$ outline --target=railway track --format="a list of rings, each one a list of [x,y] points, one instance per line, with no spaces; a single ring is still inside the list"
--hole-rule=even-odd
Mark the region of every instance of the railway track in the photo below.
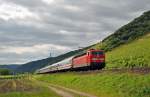
[[[149,74],[150,72],[150,67],[143,67],[139,68],[116,68],[106,69],[104,68],[100,70],[74,70],[68,71],[67,72],[71,72],[81,74],[87,74],[102,73],[107,73],[105,72],[110,73],[128,73],[143,74]],[[64,73],[67,71],[58,71],[56,72],[49,72],[52,73],[59,73],[57,74],[61,73]],[[45,73],[43,74],[47,74],[49,73]]]

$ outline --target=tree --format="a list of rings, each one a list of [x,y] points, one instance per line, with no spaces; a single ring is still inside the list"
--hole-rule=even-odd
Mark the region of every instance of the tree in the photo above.
[[[6,69],[0,69],[0,75],[9,75],[10,74],[10,70]]]

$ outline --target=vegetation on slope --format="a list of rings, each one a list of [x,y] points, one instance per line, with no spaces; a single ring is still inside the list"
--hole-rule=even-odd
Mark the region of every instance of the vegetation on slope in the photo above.
[[[119,46],[119,45],[127,43],[132,41],[148,33],[149,31],[150,33],[150,11],[146,12],[144,14],[137,18],[133,20],[133,21],[122,27],[113,34],[109,36],[102,41],[103,45],[103,47],[102,48],[107,51]]]
[[[0,75],[7,75],[11,74],[11,71],[8,69],[0,69]]]
[[[150,75],[131,74],[129,73],[112,73],[104,72],[106,73],[90,74],[72,73],[64,73],[58,74],[42,75],[36,76],[36,79],[43,81],[49,82],[50,83],[59,85],[74,89],[96,95],[99,97],[149,97],[150,95]]]
[[[146,67],[150,66],[150,34],[147,34],[147,35],[139,39],[125,45],[123,45],[117,48],[112,50],[112,51],[106,53],[106,57],[107,67],[116,67],[127,68],[142,67]]]
[[[3,69],[8,69],[12,71],[16,69],[19,65],[20,64],[16,65],[18,64],[11,64],[9,65],[0,65],[0,68]]]

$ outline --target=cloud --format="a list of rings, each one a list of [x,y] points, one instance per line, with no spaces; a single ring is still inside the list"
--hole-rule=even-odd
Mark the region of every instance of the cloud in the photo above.
[[[48,57],[51,50],[55,56],[59,55],[66,52],[77,49],[81,46],[84,47],[100,41],[123,25],[127,23],[140,15],[145,11],[150,10],[150,5],[149,7],[150,1],[148,0],[110,0],[53,0],[0,0],[0,64],[19,63],[24,63],[29,61]]]
[[[45,3],[47,4],[51,4],[55,1],[53,0],[41,0]]]
[[[50,48],[56,50],[56,51],[59,50],[57,51],[61,50],[66,51],[70,50],[70,48],[62,46],[50,44],[40,44],[42,45],[37,44],[39,45],[34,45],[30,47],[17,47],[7,46],[1,47],[1,51],[0,52],[7,53],[11,53],[20,54],[31,53],[29,54],[33,53],[32,54],[36,53],[40,53],[42,50],[42,53],[48,54],[50,52],[46,52],[50,50]]]
[[[11,3],[2,3],[0,7],[0,18],[6,21],[10,20],[11,19],[26,19],[27,18],[38,19],[38,16],[28,10],[28,9],[18,5]]]
[[[0,49],[0,54],[1,52],[0,59],[1,63],[5,63],[5,59],[6,60],[3,56],[6,56],[7,54],[7,59],[10,60],[9,62],[17,63],[22,62],[20,63],[24,62],[28,62],[29,61],[28,57],[29,58],[32,60],[39,59],[43,58],[40,56],[45,56],[46,54],[48,58],[50,53],[53,55],[51,56],[54,56],[54,52],[59,52],[61,54],[66,52],[70,50],[70,48],[63,46],[56,45],[50,44],[36,44],[38,45],[28,46],[17,46],[11,47],[13,46],[2,46]],[[14,61],[16,62],[13,62]]]

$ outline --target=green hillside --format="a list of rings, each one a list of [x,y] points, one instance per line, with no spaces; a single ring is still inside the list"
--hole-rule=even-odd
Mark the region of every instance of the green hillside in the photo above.
[[[145,67],[150,66],[150,34],[148,34],[144,36],[143,37],[132,42],[125,45],[123,45],[117,48],[112,50],[112,51],[106,53],[106,54],[107,67],[121,67],[126,68],[141,67]]]
[[[101,42],[94,45],[93,48],[102,49],[104,49],[106,51],[112,50],[114,48],[126,43],[132,42],[134,40],[141,37],[146,34],[150,32],[150,11],[146,11],[148,12],[142,13],[144,14],[139,17],[134,19],[134,20],[120,28],[111,35],[107,37]]]
[[[146,12],[144,14],[137,18],[133,20],[133,21],[126,25],[122,27],[113,34],[108,37],[105,39],[103,41],[104,46],[102,47],[106,50],[111,50],[111,49],[120,45],[126,43],[130,42],[148,33],[149,31],[150,33],[150,11]]]

